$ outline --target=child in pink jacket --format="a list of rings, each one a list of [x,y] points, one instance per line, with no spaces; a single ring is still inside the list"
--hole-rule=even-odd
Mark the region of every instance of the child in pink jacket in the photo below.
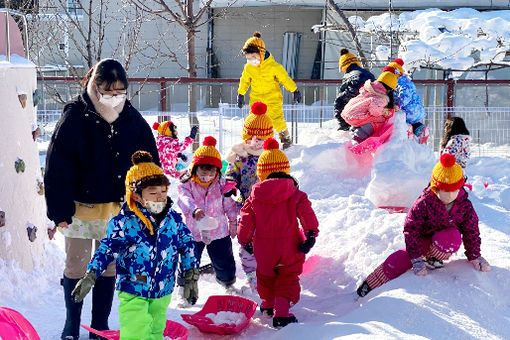
[[[156,143],[163,171],[172,177],[177,178],[182,175],[182,171],[177,170],[176,166],[179,157],[185,162],[188,158],[182,153],[189,145],[193,144],[198,128],[197,126],[193,126],[189,136],[185,138],[183,142],[179,142],[177,127],[170,121],[166,121],[161,123],[157,122],[153,123],[153,129],[158,131],[159,134],[156,138]]]
[[[415,275],[424,276],[430,271],[444,266],[443,261],[449,259],[451,255],[457,251],[463,242],[466,257],[476,270],[484,272],[490,271],[490,265],[481,255],[480,247],[481,241],[478,225],[478,218],[466,191],[462,188],[464,184],[463,170],[455,161],[455,157],[450,154],[443,154],[433,169],[430,185],[414,203],[407,214],[404,225],[404,233],[406,248],[392,254],[370,274],[357,290],[357,294],[362,298],[372,290],[412,269]]]
[[[394,103],[393,96],[397,83],[397,77],[395,73],[395,69],[391,67],[385,67],[382,74],[374,81],[367,80],[360,90],[359,94],[348,101],[341,114],[343,119],[352,126],[351,131],[353,131],[353,141],[360,143],[382,128],[385,124],[387,120],[394,112]]]
[[[237,211],[235,201],[223,195],[232,188],[225,187],[226,180],[221,177],[221,171],[222,163],[220,154],[215,147],[216,141],[213,137],[209,136],[204,139],[203,145],[195,151],[190,169],[187,174],[182,177],[178,190],[179,196],[177,203],[183,213],[186,226],[190,229],[195,241],[195,256],[200,263],[202,252],[206,248],[216,275],[216,280],[228,290],[236,282],[235,269],[235,263],[232,248],[231,237],[235,238],[237,227]]]
[[[283,152],[279,150],[279,144],[272,137],[263,142],[265,151],[260,155],[257,164],[257,175],[261,181],[253,186],[250,196],[246,201],[241,211],[240,223],[237,231],[238,239],[242,246],[253,251],[257,264],[256,274],[257,278],[257,290],[262,301],[260,309],[270,315],[274,314],[273,326],[279,328],[298,321],[296,317],[289,313],[290,303],[296,304],[299,300],[300,294],[299,276],[302,272],[305,256],[315,243],[315,238],[318,234],[318,221],[306,194],[298,189],[296,180],[289,175],[290,171],[289,161]]]

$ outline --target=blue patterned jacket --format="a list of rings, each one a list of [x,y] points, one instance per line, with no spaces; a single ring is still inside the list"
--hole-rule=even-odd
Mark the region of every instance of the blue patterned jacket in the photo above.
[[[170,206],[166,215],[156,229],[154,235],[150,235],[143,223],[129,208],[125,202],[119,214],[110,220],[107,230],[107,237],[103,239],[88,266],[88,271],[94,272],[98,278],[105,271],[109,263],[116,260],[117,290],[141,297],[156,299],[172,293],[175,281],[175,275],[180,255],[180,260],[184,270],[198,267],[198,263],[194,255],[194,243],[190,232],[183,222],[181,215],[174,211]],[[148,210],[139,205],[140,210],[156,225],[155,221]]]
[[[415,84],[412,81],[407,75],[403,75],[398,78],[396,90],[394,93],[394,97],[395,103],[399,105],[400,109],[406,114],[406,124],[413,124],[421,121],[425,118],[426,114],[424,107],[419,96],[418,96]]]

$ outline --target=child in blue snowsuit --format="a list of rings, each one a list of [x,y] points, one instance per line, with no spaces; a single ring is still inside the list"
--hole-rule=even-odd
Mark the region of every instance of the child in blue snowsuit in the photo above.
[[[396,90],[394,93],[394,98],[395,102],[406,115],[406,123],[412,125],[414,135],[416,136],[418,143],[423,144],[427,141],[429,134],[429,129],[422,122],[426,116],[425,109],[417,92],[415,84],[412,81],[404,72],[403,68],[404,62],[402,59],[398,58],[388,65],[389,66],[395,68],[398,78]]]
[[[132,157],[133,164],[126,176],[126,201],[123,205],[119,214],[109,222],[106,235],[88,265],[85,277],[78,282],[72,293],[75,297],[75,301],[81,301],[104,271],[110,262],[116,261],[118,295],[120,302],[119,307],[120,339],[163,339],[163,334],[166,324],[166,313],[174,287],[175,275],[179,259],[184,270],[185,296],[192,305],[198,297],[197,281],[199,277],[198,263],[194,255],[194,243],[190,232],[183,222],[181,216],[172,209],[172,201],[167,195],[169,181],[159,167],[153,163],[151,155],[144,151],[136,151]]]

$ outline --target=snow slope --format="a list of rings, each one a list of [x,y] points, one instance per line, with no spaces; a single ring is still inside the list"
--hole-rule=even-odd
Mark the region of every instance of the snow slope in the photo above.
[[[288,153],[291,163],[291,171],[299,180],[301,189],[308,193],[320,222],[320,233],[316,245],[309,254],[301,280],[302,288],[301,301],[291,309],[300,322],[277,331],[268,326],[272,322],[257,311],[249,326],[241,334],[222,337],[230,339],[424,339],[510,339],[510,216],[509,212],[510,160],[498,158],[474,158],[468,166],[467,173],[474,190],[470,197],[479,215],[483,256],[493,265],[490,273],[476,272],[464,257],[462,248],[445,267],[423,277],[418,277],[409,272],[373,291],[366,297],[356,301],[353,296],[357,285],[392,252],[404,247],[402,228],[404,214],[391,214],[374,206],[365,195],[366,188],[371,179],[368,172],[344,163],[346,158],[344,144],[348,137],[345,133],[324,129],[311,129],[300,135],[300,145],[293,146]],[[63,269],[63,240],[60,235],[56,241],[47,242],[44,257],[36,259],[39,269],[30,274],[23,273],[15,264],[0,260],[0,305],[18,310],[34,325],[42,339],[58,339],[63,326],[65,314],[62,290],[58,283]],[[200,297],[196,306],[188,309],[178,309],[176,300],[172,301],[167,314],[169,319],[183,323],[179,314],[197,312],[210,295],[224,294],[224,290],[215,282],[212,275],[203,275],[199,281]],[[195,327],[190,326],[189,339],[220,339],[219,335],[202,334]],[[90,295],[85,300],[82,320],[86,325],[90,320]],[[118,329],[117,298],[115,299],[109,326]],[[238,262],[238,281],[235,286],[240,289],[248,284]],[[171,196],[176,196],[176,182],[172,182]],[[245,293],[246,297],[259,301],[253,293]],[[87,339],[87,333],[83,330],[82,337]],[[400,178],[394,178],[396,186]]]

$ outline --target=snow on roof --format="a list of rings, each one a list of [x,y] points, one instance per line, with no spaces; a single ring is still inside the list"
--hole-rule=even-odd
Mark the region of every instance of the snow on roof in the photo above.
[[[20,56],[16,54],[11,54],[10,57],[10,61],[11,62],[7,61],[6,55],[0,55],[0,67],[17,67],[15,68],[25,67],[32,68],[36,65],[27,59]]]

